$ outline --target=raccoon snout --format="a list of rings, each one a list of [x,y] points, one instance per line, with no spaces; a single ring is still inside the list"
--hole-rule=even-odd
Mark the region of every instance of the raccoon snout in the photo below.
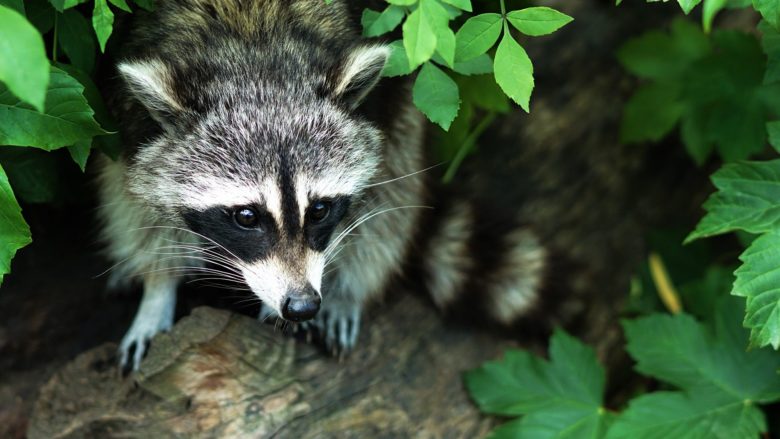
[[[312,286],[308,285],[301,290],[292,290],[287,293],[287,296],[283,303],[282,310],[282,317],[290,321],[299,322],[311,319],[316,315],[320,308],[321,300],[319,296]]]

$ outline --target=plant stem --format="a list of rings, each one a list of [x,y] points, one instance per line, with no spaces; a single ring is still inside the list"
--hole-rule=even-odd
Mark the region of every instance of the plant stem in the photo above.
[[[443,182],[447,183],[451,182],[455,174],[468,153],[473,147],[479,137],[490,124],[495,120],[497,113],[491,111],[482,119],[464,141],[453,158],[448,168],[443,177]]]
[[[509,34],[509,30],[507,22],[505,0],[500,0],[500,4],[502,20],[502,24],[503,30],[505,34]]]
[[[55,11],[53,32],[54,31],[53,37],[52,48],[52,62],[55,63],[57,62],[57,56],[58,34],[58,18],[59,14]]]

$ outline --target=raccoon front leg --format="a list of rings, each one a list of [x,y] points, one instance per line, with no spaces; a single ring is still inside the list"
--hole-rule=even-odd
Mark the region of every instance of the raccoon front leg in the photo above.
[[[119,348],[120,358],[120,366],[123,371],[131,370],[137,370],[151,340],[157,333],[169,330],[173,323],[176,300],[176,291],[178,284],[178,279],[162,274],[153,274],[146,276],[143,283],[144,289],[143,298],[130,328],[122,340]]]
[[[355,346],[358,337],[360,326],[363,305],[352,298],[337,295],[327,297],[323,302],[321,310],[314,319],[312,324],[316,327],[327,350],[335,355],[351,351]]]

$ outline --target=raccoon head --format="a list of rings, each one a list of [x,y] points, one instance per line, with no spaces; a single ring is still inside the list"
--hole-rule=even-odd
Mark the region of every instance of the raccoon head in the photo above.
[[[378,168],[382,139],[380,131],[355,111],[368,92],[376,85],[389,53],[385,46],[356,46],[326,71],[304,71],[285,77],[235,67],[208,75],[209,65],[192,68],[168,65],[160,59],[120,63],[119,70],[134,100],[141,103],[159,127],[159,134],[143,145],[128,162],[128,192],[156,210],[169,223],[178,224],[200,236],[206,245],[215,249],[202,252],[204,257],[220,252],[219,262],[242,276],[248,286],[266,304],[287,320],[300,321],[312,318],[319,309],[324,268],[335,231],[344,230],[350,204],[356,202]]]

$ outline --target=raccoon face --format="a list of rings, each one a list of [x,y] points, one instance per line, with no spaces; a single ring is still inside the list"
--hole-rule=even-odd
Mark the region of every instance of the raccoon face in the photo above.
[[[385,46],[367,46],[354,48],[330,73],[271,82],[263,78],[221,76],[180,86],[182,76],[162,61],[143,61],[120,64],[119,69],[131,92],[161,127],[161,134],[139,148],[128,164],[128,191],[158,211],[166,220],[179,224],[200,236],[205,245],[202,255],[240,276],[257,296],[286,320],[299,321],[310,319],[319,311],[323,271],[339,239],[333,239],[334,232],[346,230],[350,204],[356,202],[376,171],[380,159],[381,133],[353,111],[378,80],[389,52]]]

